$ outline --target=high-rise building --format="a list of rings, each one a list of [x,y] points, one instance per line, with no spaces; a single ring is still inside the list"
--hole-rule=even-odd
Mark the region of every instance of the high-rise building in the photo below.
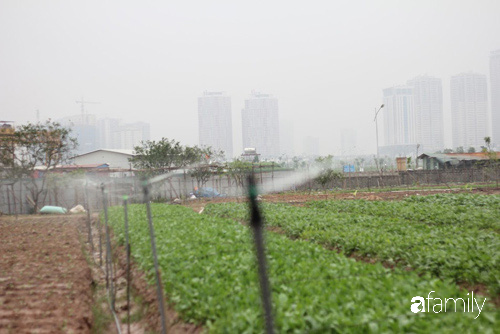
[[[242,111],[242,122],[243,148],[255,148],[262,158],[274,158],[279,156],[279,137],[279,125],[278,100],[270,95],[256,92],[252,92],[251,97],[245,100],[245,107]]]
[[[231,98],[222,92],[209,92],[205,91],[203,96],[198,98],[199,141],[200,146],[211,147],[216,150],[223,150],[227,160],[233,158],[232,128]]]
[[[497,147],[500,147],[500,50],[496,50],[491,52],[490,59],[490,72],[491,106],[491,116],[492,138],[492,142],[496,144]]]
[[[415,118],[414,105],[413,88],[408,86],[395,86],[383,90],[384,102],[384,109],[380,112],[383,114],[384,124],[384,144],[387,146],[416,144]]]
[[[451,102],[452,124],[452,136],[453,148],[463,147],[466,151],[470,147],[479,148],[484,145],[484,139],[488,134],[487,91],[487,82],[486,75],[471,73],[464,73],[451,77]]]
[[[428,76],[420,76],[408,81],[407,85],[413,88],[413,93],[415,120],[415,139],[417,144],[420,144],[422,150],[429,152],[433,152],[444,149],[443,103],[442,84],[441,79]]]

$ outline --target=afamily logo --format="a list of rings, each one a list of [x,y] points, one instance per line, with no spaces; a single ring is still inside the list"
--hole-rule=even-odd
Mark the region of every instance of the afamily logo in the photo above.
[[[427,298],[417,296],[412,298],[411,301],[412,302],[411,309],[412,313],[427,312],[432,312],[436,313],[445,312],[457,312],[461,312],[462,308],[461,306],[463,305],[463,312],[478,312],[477,316],[473,319],[477,319],[485,305],[486,299],[485,297],[481,306],[480,305],[475,297],[472,291],[470,297],[466,297],[466,299],[460,298],[431,298],[431,294],[436,291],[430,291]],[[475,311],[474,304],[477,306]],[[469,296],[469,293],[466,294]]]

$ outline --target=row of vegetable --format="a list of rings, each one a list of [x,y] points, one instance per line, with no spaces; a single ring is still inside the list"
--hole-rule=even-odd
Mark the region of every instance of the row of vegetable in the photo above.
[[[452,281],[439,279],[399,269],[388,269],[379,264],[369,264],[351,259],[311,242],[299,240],[294,241],[280,234],[266,233],[270,278],[276,327],[279,333],[384,332],[475,331],[494,332],[500,316],[492,304],[486,303],[481,314],[458,312],[413,314],[410,310],[411,300],[414,296],[424,296],[430,291],[448,298],[467,297]],[[261,333],[263,326],[261,306],[251,234],[249,228],[232,219],[197,213],[186,207],[152,204],[152,210],[157,242],[159,263],[165,292],[169,302],[179,313],[183,320],[203,325],[209,332],[224,333]],[[130,205],[129,210],[131,251],[134,259],[152,281],[153,267],[145,205]],[[124,239],[123,207],[114,207],[109,209],[109,220],[118,242],[123,243]],[[213,212],[219,206],[209,209]]]
[[[500,196],[461,195],[415,196],[402,201],[377,201],[355,200],[309,202],[305,207],[298,207],[285,204],[271,204],[266,202],[263,206],[267,225],[280,227],[287,236],[312,241],[341,251],[346,255],[354,255],[396,266],[405,267],[421,273],[429,273],[436,277],[453,279],[456,283],[484,284],[489,288],[492,295],[498,295],[500,291],[500,238],[499,234],[500,214]],[[242,220],[247,219],[247,210],[244,204],[233,203],[209,204],[204,212],[211,215]]]

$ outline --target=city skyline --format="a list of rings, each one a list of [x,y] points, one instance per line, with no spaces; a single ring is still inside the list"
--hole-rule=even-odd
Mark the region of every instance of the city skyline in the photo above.
[[[393,2],[323,3],[319,6],[307,6],[280,1],[268,4],[266,12],[251,4],[229,4],[216,1],[210,3],[198,2],[195,6],[184,3],[121,3],[120,9],[107,2],[60,2],[49,5],[29,0],[20,2],[5,0],[0,5],[0,117],[20,124],[35,120],[37,109],[43,119],[57,119],[80,111],[74,100],[82,95],[102,104],[86,106],[88,111],[103,118],[120,118],[127,122],[141,120],[151,123],[151,139],[169,137],[188,145],[198,145],[197,124],[197,96],[205,90],[223,90],[232,97],[233,141],[234,150],[243,146],[240,113],[248,93],[254,88],[280,97],[280,116],[294,123],[297,153],[304,136],[319,137],[321,154],[340,154],[341,148],[338,132],[345,127],[357,128],[359,154],[374,154],[376,150],[373,109],[382,103],[381,89],[405,83],[408,79],[427,74],[442,79],[444,137],[445,147],[452,148],[450,81],[451,75],[471,71],[490,75],[490,52],[500,49],[500,42],[495,31],[500,31],[500,2],[486,1],[452,3],[445,1]],[[378,128],[383,133],[383,123]]]
[[[86,114],[73,115],[54,120],[62,125],[69,127],[72,131],[72,136],[76,138],[78,142],[78,146],[73,153],[80,154],[87,153],[99,149],[121,149],[132,150],[143,141],[150,140],[150,124],[145,122],[132,122],[128,123],[118,118],[97,118],[97,115],[85,113]]]

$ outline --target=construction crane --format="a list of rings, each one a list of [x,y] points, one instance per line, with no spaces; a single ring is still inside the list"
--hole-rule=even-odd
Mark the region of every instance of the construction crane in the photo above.
[[[88,124],[88,122],[87,115],[85,109],[85,104],[100,104],[100,102],[95,102],[85,101],[83,96],[82,95],[81,101],[77,101],[75,102],[81,104],[81,110],[82,124]]]

